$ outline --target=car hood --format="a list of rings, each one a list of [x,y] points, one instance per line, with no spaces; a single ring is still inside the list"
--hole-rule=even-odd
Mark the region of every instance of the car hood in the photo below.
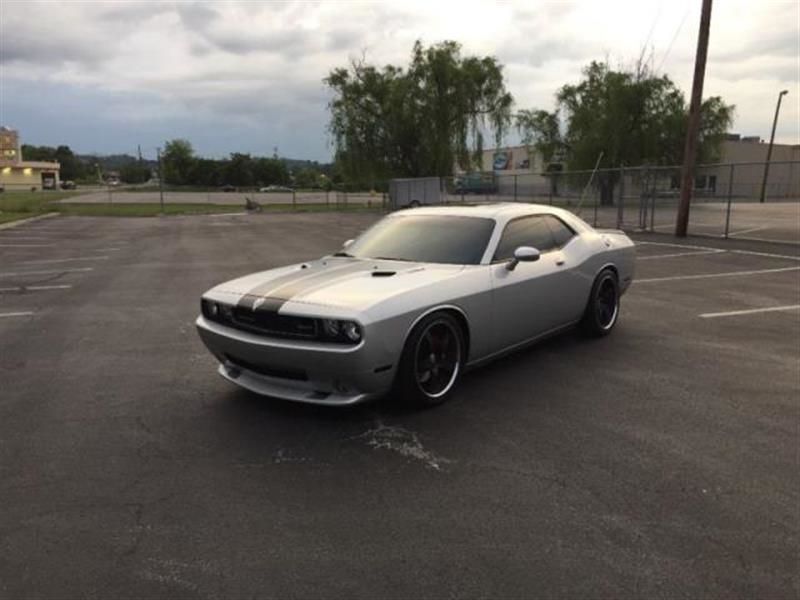
[[[452,265],[383,260],[328,257],[319,260],[256,273],[226,282],[210,290],[205,296],[219,301],[255,309],[275,310],[286,313],[312,312],[326,315],[339,313],[344,316],[353,316],[389,299],[432,285],[444,285],[447,279],[457,276],[465,268],[460,265]]]

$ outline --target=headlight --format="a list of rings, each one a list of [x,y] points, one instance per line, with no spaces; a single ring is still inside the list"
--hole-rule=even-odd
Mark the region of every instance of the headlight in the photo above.
[[[360,328],[358,324],[352,321],[343,321],[341,327],[342,331],[347,338],[352,342],[356,342],[360,341],[362,336]]]
[[[204,316],[208,318],[217,318],[219,314],[219,305],[215,302],[205,299],[201,299],[201,310]]]
[[[325,319],[320,320],[322,339],[324,340],[342,343],[356,343],[360,342],[363,336],[361,326],[356,322],[347,320]]]
[[[226,304],[217,302],[207,299],[201,299],[201,309],[203,316],[209,319],[220,322],[227,321],[231,321],[233,318],[233,306]]]

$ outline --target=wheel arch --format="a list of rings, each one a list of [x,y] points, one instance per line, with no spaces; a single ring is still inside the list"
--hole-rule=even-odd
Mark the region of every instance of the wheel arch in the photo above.
[[[594,275],[593,282],[595,281],[600,274],[605,270],[610,270],[614,273],[619,283],[619,276],[620,278],[619,270],[615,263],[611,262],[606,262],[601,265],[596,271]]]
[[[438,312],[443,312],[449,314],[454,317],[461,327],[464,337],[465,347],[465,358],[464,363],[469,362],[470,342],[470,334],[469,321],[466,314],[463,309],[455,305],[449,304],[445,304],[432,307],[426,310],[415,318],[406,330],[403,341],[404,348],[411,334],[420,322],[428,316]]]

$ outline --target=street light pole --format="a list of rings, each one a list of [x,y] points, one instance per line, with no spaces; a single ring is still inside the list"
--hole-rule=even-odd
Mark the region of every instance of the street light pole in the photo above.
[[[765,203],[765,195],[769,169],[775,134],[777,122],[781,105],[781,100],[784,95],[788,94],[788,90],[784,90],[779,93],[773,123],[770,140],[767,153],[760,195],[760,202]]]
[[[159,183],[160,203],[161,213],[164,214],[164,207],[163,184],[163,170],[161,157],[160,148],[156,148],[157,152]]]

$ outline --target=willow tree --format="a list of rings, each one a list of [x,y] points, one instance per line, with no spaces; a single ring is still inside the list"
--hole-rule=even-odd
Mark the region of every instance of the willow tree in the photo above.
[[[593,62],[585,68],[580,83],[564,85],[556,94],[556,110],[551,113],[539,110],[521,111],[517,116],[516,123],[524,139],[528,139],[537,150],[545,154],[558,147],[569,170],[593,169],[600,157],[600,168],[647,165],[675,165],[681,163],[688,118],[688,106],[683,93],[669,77],[656,75],[641,67],[631,71],[614,71],[605,63]],[[720,97],[710,97],[703,102],[701,109],[701,126],[698,151],[698,162],[709,162],[718,159],[724,136],[732,122],[734,107],[725,103]],[[602,203],[610,205],[619,175],[617,171],[602,171],[597,178]],[[563,120],[563,130],[557,125]]]
[[[494,142],[499,144],[511,121],[512,96],[506,90],[502,67],[494,57],[462,56],[460,43],[447,41],[424,48],[418,40],[414,45],[410,64],[406,67],[388,65],[380,68],[362,61],[353,61],[349,68],[335,68],[324,81],[334,94],[329,106],[331,118],[329,127],[339,164],[350,179],[364,181],[399,176],[451,175],[455,166],[468,170],[480,159],[484,144],[484,132],[494,135]]]

